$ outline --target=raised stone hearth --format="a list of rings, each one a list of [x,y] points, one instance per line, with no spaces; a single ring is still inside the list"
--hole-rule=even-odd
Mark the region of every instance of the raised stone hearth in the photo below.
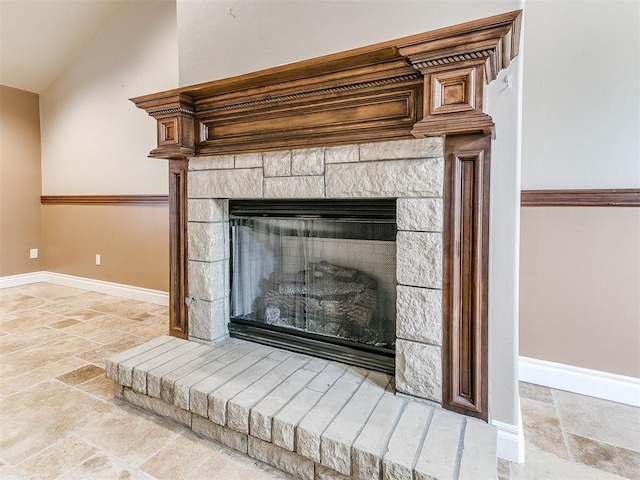
[[[214,346],[163,336],[110,358],[106,365],[106,376],[115,382],[115,396],[132,404],[191,428],[194,432],[283,470],[301,479],[390,479],[443,480],[458,479],[479,480],[496,478],[496,429],[485,423],[418,402],[395,394],[392,378],[387,375],[236,339],[229,339]]]

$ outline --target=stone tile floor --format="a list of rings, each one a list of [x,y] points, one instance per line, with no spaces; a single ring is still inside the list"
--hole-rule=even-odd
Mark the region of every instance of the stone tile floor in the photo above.
[[[33,284],[0,290],[0,479],[194,479],[254,480],[292,478],[278,470],[196,436],[184,428],[141,411],[113,398],[113,384],[104,375],[105,358],[166,333],[167,315],[166,307],[48,284]],[[526,442],[527,463],[520,466],[499,460],[500,480],[543,479],[640,479],[640,409],[570,393],[521,383],[522,408]]]

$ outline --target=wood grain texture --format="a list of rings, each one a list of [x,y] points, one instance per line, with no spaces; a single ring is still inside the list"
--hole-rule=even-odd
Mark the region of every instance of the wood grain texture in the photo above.
[[[359,143],[451,134],[490,132],[494,125],[493,120],[483,110],[484,87],[517,55],[520,35],[521,11],[515,11],[400,39],[230,78],[134,98],[133,102],[157,121],[157,148],[150,152],[151,157],[172,159],[187,158],[191,156],[238,153]]]
[[[523,190],[521,193],[521,206],[525,207],[548,206],[584,206],[607,207],[640,207],[640,189],[575,189],[573,190]]]
[[[51,195],[49,196],[41,196],[41,204],[46,205],[54,205],[58,204],[71,205],[128,204],[128,205],[137,204],[164,204],[168,203],[168,195]]]
[[[187,253],[188,244],[187,237],[187,160],[174,160],[169,162],[170,237],[170,322],[169,334],[175,336],[186,339],[188,338],[188,319],[185,302],[188,290],[187,269],[188,258]]]
[[[490,161],[491,136],[473,135],[447,136],[445,144],[445,188],[444,192],[443,269],[443,406],[447,409],[488,420],[488,285]]]

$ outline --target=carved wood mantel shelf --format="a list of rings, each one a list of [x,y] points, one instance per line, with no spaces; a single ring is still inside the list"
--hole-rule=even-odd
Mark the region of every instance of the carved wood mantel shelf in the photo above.
[[[133,102],[157,120],[157,147],[149,153],[151,157],[170,159],[170,195],[172,258],[172,333],[185,336],[187,320],[182,300],[186,291],[186,204],[187,158],[202,155],[251,152],[357,143],[446,135],[444,263],[443,305],[445,314],[443,357],[443,403],[445,407],[487,419],[487,298],[490,135],[494,127],[493,119],[482,110],[485,87],[518,53],[521,18],[520,10],[467,23],[357,49],[235,77],[134,98]]]

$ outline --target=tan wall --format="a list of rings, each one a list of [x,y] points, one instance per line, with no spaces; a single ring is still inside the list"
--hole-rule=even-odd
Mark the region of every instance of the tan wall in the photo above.
[[[46,246],[45,265],[48,271],[165,291],[169,289],[169,262],[168,205],[43,205],[43,223]],[[101,266],[95,266],[95,254],[101,254]]]
[[[524,57],[522,155],[522,189],[596,189],[640,187],[640,94],[640,63],[628,60],[640,56],[640,3],[624,1],[548,1],[526,0],[524,17]],[[640,320],[639,209],[628,208],[526,207],[521,214],[520,355],[608,372],[639,376]]]
[[[520,316],[521,320],[520,353],[524,356],[629,376],[640,377],[640,208],[604,207],[527,207],[522,209],[521,228]]]
[[[127,99],[133,97],[177,87],[178,75],[176,9],[174,1],[146,1],[136,0],[128,3],[108,26],[86,46],[81,55],[41,94],[43,195],[145,194],[166,194],[168,187],[167,161],[146,158],[148,154],[156,145],[156,122]]]
[[[132,104],[128,98],[177,87],[178,75],[176,9],[174,0],[143,1],[133,0],[87,45],[79,56],[41,93],[42,131],[42,190],[44,195],[130,195],[167,193],[168,161],[146,158],[156,143],[156,122]],[[169,235],[167,206],[95,205],[44,205],[43,213],[46,270],[71,275],[166,291],[169,280]],[[102,254],[102,267],[95,266],[95,254]]]
[[[42,249],[41,210],[40,199],[41,185],[39,99],[37,94],[2,86],[0,86],[0,277],[42,270],[42,259],[29,259],[29,251],[32,247]]]

